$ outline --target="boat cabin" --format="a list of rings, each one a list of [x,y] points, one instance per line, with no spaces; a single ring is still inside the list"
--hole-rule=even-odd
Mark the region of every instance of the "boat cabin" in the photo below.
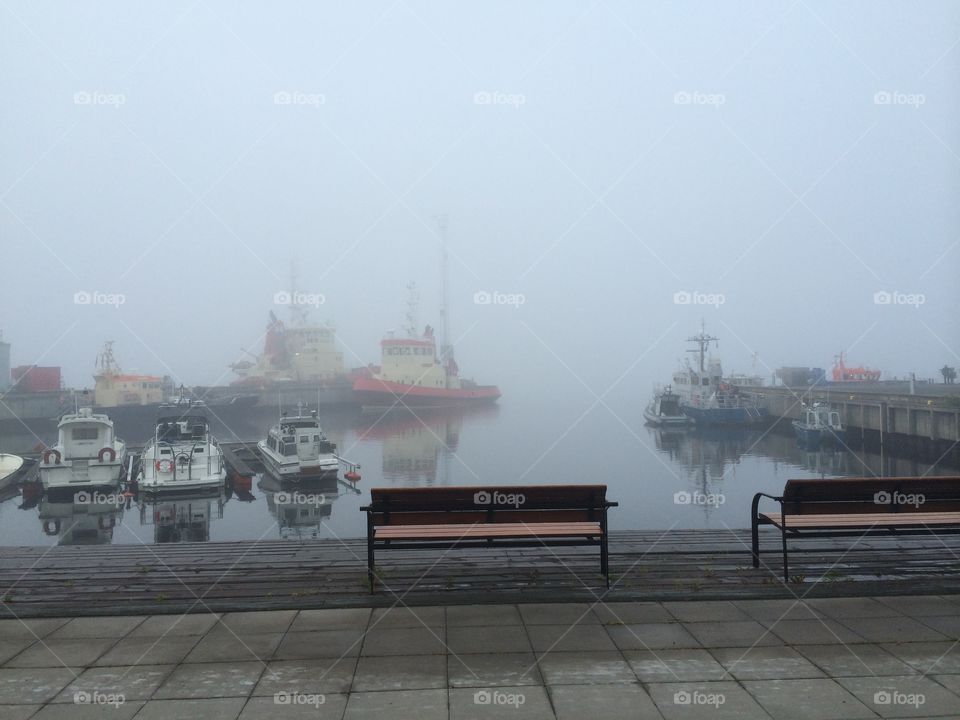
[[[65,459],[96,459],[101,449],[107,447],[114,448],[115,437],[113,424],[106,415],[93,413],[91,408],[82,408],[77,413],[64,415],[59,423],[58,432],[58,444]]]

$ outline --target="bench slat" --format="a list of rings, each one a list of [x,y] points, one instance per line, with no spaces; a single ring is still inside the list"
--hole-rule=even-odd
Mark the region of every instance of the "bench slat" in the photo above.
[[[438,539],[483,538],[519,538],[545,536],[555,537],[574,536],[600,536],[602,532],[599,523],[585,522],[581,523],[547,523],[531,525],[520,523],[510,523],[463,525],[447,524],[411,526],[383,526],[375,528],[375,539]]]
[[[811,514],[797,515],[787,515],[782,520],[779,513],[760,513],[760,517],[768,523],[789,528],[859,528],[876,526],[881,527],[937,525],[960,525],[960,512],[918,512],[914,513],[898,512],[882,512],[880,513],[863,513],[816,515]]]

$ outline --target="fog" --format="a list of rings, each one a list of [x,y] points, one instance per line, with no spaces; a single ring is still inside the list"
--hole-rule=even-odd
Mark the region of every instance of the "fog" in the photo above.
[[[287,318],[273,296],[289,287],[293,265],[299,290],[320,297],[310,317],[335,323],[347,367],[379,362],[379,339],[404,324],[408,283],[420,286],[419,324],[437,324],[440,295],[440,215],[448,222],[451,335],[463,375],[500,386],[505,397],[589,397],[609,390],[643,403],[653,382],[666,382],[701,323],[719,339],[725,370],[765,374],[784,364],[829,368],[837,352],[894,376],[937,377],[940,366],[959,363],[957,268],[960,263],[960,6],[953,2],[477,3],[400,2],[244,4],[207,0],[160,3],[5,2],[0,8],[0,236],[4,271],[0,291],[0,326],[15,364],[62,365],[68,386],[91,387],[94,356],[109,339],[124,370],[171,376],[187,385],[228,384],[242,347],[260,353],[269,310]],[[76,292],[123,298],[112,304],[76,304]],[[476,303],[477,292],[495,293],[507,303]]]

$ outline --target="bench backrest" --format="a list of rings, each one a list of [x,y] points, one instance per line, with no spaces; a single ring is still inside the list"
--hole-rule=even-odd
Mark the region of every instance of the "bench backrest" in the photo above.
[[[822,479],[792,479],[787,481],[783,495],[783,510],[789,514],[862,513],[895,512],[960,512],[960,476],[936,476],[932,477],[869,477]]]
[[[607,506],[605,485],[540,485],[536,486],[469,486],[422,488],[371,488],[371,512],[374,525],[436,524],[490,522],[558,522],[601,521]]]

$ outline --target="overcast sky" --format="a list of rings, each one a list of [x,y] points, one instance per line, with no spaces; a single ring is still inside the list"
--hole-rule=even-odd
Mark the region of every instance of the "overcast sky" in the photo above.
[[[311,316],[336,323],[348,366],[377,362],[383,332],[402,326],[408,282],[421,285],[420,321],[437,323],[439,268],[438,214],[449,216],[452,333],[463,373],[511,392],[581,383],[599,394],[618,379],[631,390],[668,380],[702,318],[718,337],[726,370],[750,371],[753,350],[761,373],[782,365],[830,366],[836,351],[892,374],[932,377],[944,363],[960,365],[958,316],[960,247],[960,4],[953,2],[491,2],[237,3],[202,0],[165,3],[5,1],[0,8],[0,230],[4,275],[0,288],[0,326],[18,364],[63,365],[68,384],[89,387],[97,350],[110,338],[124,370],[170,375],[187,384],[225,383],[242,347],[259,352],[268,315],[296,263],[301,291],[323,297]],[[490,292],[513,304],[477,304],[474,293]],[[97,293],[92,304],[75,303],[75,293]]]

